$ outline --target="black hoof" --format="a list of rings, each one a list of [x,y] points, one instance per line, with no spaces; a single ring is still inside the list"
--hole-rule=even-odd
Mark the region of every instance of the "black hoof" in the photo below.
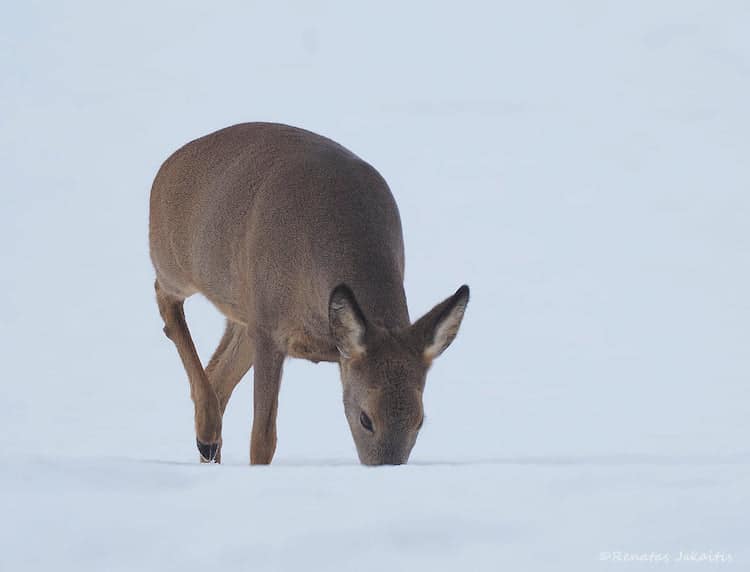
[[[214,461],[218,452],[219,447],[218,443],[205,444],[196,439],[197,447],[201,456],[204,461],[209,462]]]

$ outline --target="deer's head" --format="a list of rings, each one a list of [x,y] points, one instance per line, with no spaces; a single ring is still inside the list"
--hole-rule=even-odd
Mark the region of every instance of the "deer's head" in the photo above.
[[[346,285],[339,285],[331,294],[329,305],[329,320],[332,334],[339,350],[345,412],[361,462],[366,465],[397,464],[406,463],[423,422],[423,393],[427,372],[433,360],[447,348],[456,336],[469,299],[469,288],[465,285],[408,328],[394,330],[386,329],[367,321],[352,292]]]

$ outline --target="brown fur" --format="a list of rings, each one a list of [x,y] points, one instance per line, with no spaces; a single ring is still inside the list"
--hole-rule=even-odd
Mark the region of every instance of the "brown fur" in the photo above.
[[[422,393],[428,364],[455,338],[468,298],[468,287],[463,287],[412,326],[410,322],[403,288],[404,252],[398,209],[386,183],[373,167],[333,141],[307,131],[279,124],[251,123],[230,127],[193,141],[174,153],[161,167],[152,186],[150,206],[150,252],[156,272],[156,296],[168,337],[174,342],[187,372],[195,409],[196,436],[203,460],[220,459],[221,419],[231,392],[250,367],[254,365],[254,413],[251,443],[251,463],[271,462],[276,447],[276,415],[283,360],[286,356],[340,363],[346,413],[362,463],[373,464],[406,462],[422,421]],[[200,291],[228,318],[225,334],[205,371],[198,358],[182,310],[184,299]],[[369,433],[360,422],[363,412],[370,417],[375,431]]]

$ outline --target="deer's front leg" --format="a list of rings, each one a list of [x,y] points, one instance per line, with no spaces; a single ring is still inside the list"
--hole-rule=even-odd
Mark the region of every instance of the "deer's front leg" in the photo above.
[[[250,457],[251,464],[270,464],[275,451],[277,439],[276,424],[278,400],[284,355],[271,340],[263,336],[258,336],[256,343],[254,369],[254,413],[251,438]]]

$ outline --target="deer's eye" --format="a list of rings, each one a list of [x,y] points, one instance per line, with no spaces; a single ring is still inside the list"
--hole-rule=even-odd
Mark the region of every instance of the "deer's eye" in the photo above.
[[[373,433],[373,428],[372,421],[364,411],[361,411],[359,420],[363,428],[369,432]]]

